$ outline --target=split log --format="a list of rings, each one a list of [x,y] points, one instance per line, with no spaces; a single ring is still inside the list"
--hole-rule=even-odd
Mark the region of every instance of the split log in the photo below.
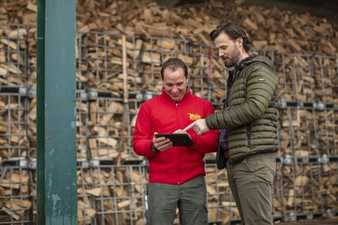
[[[92,220],[95,218],[96,212],[95,208],[93,207],[94,203],[94,201],[93,201],[87,197],[81,197],[78,199],[77,208],[77,215],[78,221],[77,221],[79,225],[88,225],[92,224]]]

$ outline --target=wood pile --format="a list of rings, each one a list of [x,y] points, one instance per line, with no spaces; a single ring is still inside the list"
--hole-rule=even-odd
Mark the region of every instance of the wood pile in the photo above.
[[[27,29],[18,26],[12,25],[7,25],[3,27],[1,25],[0,28],[0,85],[5,86],[17,86],[25,84],[28,78],[27,63],[26,61],[28,56],[27,35]]]
[[[28,123],[27,132],[27,136],[29,143],[29,147],[30,151],[33,151],[30,154],[30,156],[36,159],[37,158],[37,154],[36,150],[37,146],[37,125],[36,127],[37,122],[36,117],[37,119],[37,99],[33,97],[28,105],[27,116]]]
[[[28,139],[26,133],[27,121],[26,123],[25,117],[27,112],[25,106],[28,102],[28,100],[19,95],[11,95],[1,94],[0,97],[0,157],[0,161],[12,158],[16,158],[29,157],[29,146]]]
[[[327,165],[323,165],[322,168],[321,173],[321,177],[319,181],[320,189],[319,188],[320,193],[323,198],[324,205],[323,206],[324,208],[328,208],[337,209],[338,207],[337,199],[338,193],[338,173],[337,164],[335,163],[328,163]]]
[[[295,54],[290,56],[284,55],[280,57],[282,60],[275,61],[278,65],[279,78],[280,80],[279,84],[280,96],[288,100],[296,100],[306,102],[317,101],[338,103],[338,93],[337,86],[338,88],[337,74],[338,70],[336,57],[322,56],[323,55]]]
[[[338,45],[337,36],[337,31],[333,25],[329,23],[326,19],[312,16],[308,13],[296,13],[286,10],[282,10],[275,8],[267,8],[259,6],[251,6],[231,0],[230,1],[210,0],[207,4],[194,6],[177,8],[164,8],[159,6],[155,1],[149,0],[143,0],[139,1],[133,0],[126,1],[120,0],[109,0],[105,1],[95,0],[79,0],[77,7],[77,27],[79,32],[98,31],[110,31],[115,30],[129,34],[142,34],[148,37],[155,36],[181,36],[188,37],[200,42],[206,42],[207,36],[210,30],[216,26],[220,21],[234,21],[244,26],[250,33],[254,41],[255,46],[259,48],[265,47],[277,49],[281,53],[306,51],[323,52],[330,55],[336,53]],[[15,1],[3,1],[0,7],[1,16],[0,19],[0,25],[13,24],[20,24],[34,26],[36,25],[36,17],[37,7],[35,1],[31,0],[19,0]]]
[[[87,124],[89,120],[89,107],[88,100],[83,100],[79,97],[77,97],[76,106],[76,111],[77,109],[76,116],[76,139],[77,155],[77,159],[80,160],[84,160],[88,159],[88,149],[87,140],[89,132],[88,128],[89,128]]]
[[[158,95],[162,85],[160,75],[161,64],[168,58],[174,56],[183,59],[189,67],[190,84],[194,93],[202,97],[211,96],[214,103],[221,104],[225,92],[227,73],[215,50],[209,47],[208,33],[221,21],[234,21],[247,28],[255,47],[270,56],[276,65],[279,79],[279,97],[290,101],[338,103],[338,30],[325,19],[312,16],[306,13],[296,14],[289,11],[240,4],[236,1],[211,0],[202,7],[162,8],[150,0],[78,0],[76,49],[77,69],[76,73],[77,89],[90,94],[92,89],[97,93],[109,93],[108,97],[100,96],[84,98],[77,97],[76,139],[78,160],[105,160],[115,162],[116,166],[100,166],[78,169],[78,224],[106,223],[111,224],[144,224],[144,200],[146,177],[145,171],[131,167],[118,166],[122,159],[137,158],[131,151],[130,145],[132,128],[127,126],[137,110],[138,103],[131,107],[135,99],[129,99],[130,95],[146,90]],[[0,2],[0,86],[36,86],[36,0],[17,0]],[[317,211],[325,207],[337,209],[337,164],[313,165],[293,165],[281,165],[276,179],[278,184],[274,201],[275,212],[300,211]],[[281,111],[280,147],[282,155],[293,155],[301,157],[326,154],[337,155],[337,113],[331,110],[314,111],[310,109],[297,109],[289,108]],[[36,97],[23,105],[17,96],[0,96],[0,160],[16,157],[36,157]],[[17,199],[12,196],[30,196],[27,171],[15,172],[0,176],[0,196],[6,196],[7,200],[0,199],[0,212],[15,220],[23,220],[31,208],[32,200],[23,198]],[[224,172],[207,166],[207,181],[209,220],[227,222],[231,219],[239,219],[239,213],[231,196]],[[127,36],[125,44],[121,35]],[[27,125],[18,122],[27,121]],[[128,87],[123,83],[127,80]]]
[[[337,155],[337,149],[336,147],[338,143],[337,134],[337,117],[336,112],[332,110],[323,111],[319,111],[291,108],[280,111],[282,124],[280,132],[280,150],[283,155],[294,155],[298,157],[305,157],[319,155]]]
[[[32,208],[32,200],[29,196],[31,195],[31,188],[30,190],[31,182],[31,172],[26,170],[25,171],[21,170],[8,168],[6,170],[5,168],[0,170],[0,214],[7,215],[3,221],[17,221],[30,219],[29,218]]]
[[[334,26],[324,19],[315,17],[308,14],[295,14],[289,11],[238,4],[234,1],[220,1],[214,0],[202,6],[175,8],[162,8],[153,1],[148,0],[138,1],[94,1],[82,0],[78,2],[77,19],[78,32],[82,34],[78,39],[81,44],[77,52],[79,63],[77,76],[79,83],[84,82],[84,87],[88,87],[122,93],[122,53],[121,38],[113,35],[100,33],[101,32],[125,34],[134,40],[127,42],[128,54],[128,78],[130,91],[137,90],[144,88],[158,92],[161,86],[158,72],[160,64],[169,56],[178,56],[184,59],[190,67],[193,80],[192,85],[200,95],[206,96],[207,80],[212,77],[215,98],[223,98],[224,80],[223,65],[209,59],[207,49],[199,50],[194,49],[189,43],[209,45],[208,34],[220,21],[220,17],[225,21],[235,21],[247,28],[257,48],[275,50],[281,54],[300,53],[306,51],[314,51],[332,55],[337,53],[337,31]],[[293,99],[295,95],[301,99],[310,99],[314,97],[314,93],[309,91],[313,87],[321,87],[315,93],[322,100],[332,100],[332,92],[337,95],[336,87],[338,81],[328,82],[329,80],[336,79],[333,70],[337,67],[320,59],[316,64],[327,65],[327,69],[315,71],[304,59],[290,57],[282,61],[289,65],[288,61],[295,66],[286,66],[284,73],[287,89],[285,95]],[[2,44],[14,49],[18,48],[12,38],[22,37],[28,39],[30,78],[29,84],[34,84],[36,73],[35,67],[36,57],[36,46],[34,37],[36,30],[36,21],[31,19],[36,13],[36,6],[34,1],[22,1],[7,2],[1,7],[0,11],[4,12],[0,24],[10,24],[15,23],[30,26],[19,30],[17,36],[15,30],[7,29],[0,30],[7,38],[3,38]],[[308,76],[303,79],[298,75],[304,73],[316,76]],[[8,73],[9,68],[2,68],[3,73]],[[153,37],[163,37],[162,41]],[[90,31],[99,33],[86,34]]]
[[[318,137],[317,142],[318,140],[318,146],[320,153],[330,155],[338,155],[338,148],[337,150],[338,143],[338,139],[337,134],[338,130],[338,126],[337,121],[338,123],[337,111],[328,111],[326,112],[319,112],[315,114],[315,121],[318,121],[316,125],[315,132],[316,130]]]
[[[77,209],[77,214],[78,218],[77,221],[79,225],[88,225],[92,224],[93,219],[94,219],[96,214],[96,210],[92,203],[91,199],[89,197],[85,196],[84,197],[78,196]]]
[[[89,149],[90,159],[103,160],[118,160],[125,159],[130,157],[131,153],[128,149],[128,137],[130,137],[130,134],[128,134],[128,128],[124,122],[123,117],[125,113],[124,107],[121,102],[117,101],[119,99],[99,97],[96,99],[88,102],[89,110],[89,120],[87,126],[88,127],[90,136],[88,138]]]
[[[237,209],[235,201],[232,197],[226,174],[223,170],[217,170],[215,165],[207,165],[206,170],[206,179],[208,199],[208,222],[214,222],[221,221],[225,224],[232,220],[240,218],[238,209]]]
[[[275,180],[276,183],[275,188],[274,208],[276,212],[284,213],[289,212],[304,213],[319,212],[323,209],[330,208],[337,208],[337,203],[336,198],[338,191],[337,181],[338,177],[337,172],[337,166],[335,163],[323,164],[314,164],[298,162],[299,163],[292,163],[288,165],[281,165]]]
[[[144,200],[146,179],[145,174],[145,167],[141,165],[138,166],[105,166],[94,168],[83,168],[78,171],[78,194],[80,197],[80,203],[82,212],[79,217],[79,224],[87,224],[86,221],[95,220],[100,224],[104,224],[102,220],[108,224],[144,224]]]
[[[208,55],[208,48],[194,47],[191,42],[183,39],[155,38],[145,39],[139,36],[132,36],[128,38],[126,43],[128,92],[134,93],[140,90],[147,90],[158,94],[162,87],[160,75],[161,65],[167,58],[176,56],[184,60],[190,68],[191,86],[195,93],[206,96],[208,76],[208,66],[211,59]],[[79,50],[78,54],[79,64],[79,70],[77,77],[81,87],[93,88],[99,90],[107,90],[116,95],[120,95],[124,92],[122,66],[123,68],[122,57],[123,48],[122,43],[122,36],[118,35],[91,33],[80,34],[78,41]],[[215,97],[219,100],[223,95],[223,89],[225,82],[223,68],[220,62],[212,59],[216,69],[214,75],[215,81],[212,81],[214,88]]]

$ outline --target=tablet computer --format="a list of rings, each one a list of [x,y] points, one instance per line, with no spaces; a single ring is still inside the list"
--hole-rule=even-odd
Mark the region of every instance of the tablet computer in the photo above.
[[[189,135],[188,135],[184,133],[177,133],[167,134],[161,133],[163,134],[157,134],[154,136],[159,137],[164,137],[169,139],[173,142],[173,146],[191,146],[193,144],[192,140]]]

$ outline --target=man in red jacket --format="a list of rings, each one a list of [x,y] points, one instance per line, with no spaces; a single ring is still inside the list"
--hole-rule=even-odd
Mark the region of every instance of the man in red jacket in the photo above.
[[[139,110],[135,127],[133,141],[133,145],[135,153],[146,157],[149,162],[148,202],[147,221],[149,225],[172,225],[176,215],[176,208],[179,208],[180,218],[180,224],[185,225],[208,225],[206,194],[206,187],[204,178],[205,174],[203,157],[206,153],[216,151],[218,140],[218,131],[213,131],[207,132],[201,136],[197,135],[192,129],[186,131],[183,129],[197,119],[204,118],[214,112],[211,102],[192,95],[188,87],[188,76],[187,67],[182,60],[175,58],[171,58],[164,63],[162,67],[161,74],[163,82],[163,90],[161,94],[143,103]],[[189,147],[179,146],[174,146],[170,139],[162,137],[156,138],[157,133],[187,133],[191,139],[193,144]]]

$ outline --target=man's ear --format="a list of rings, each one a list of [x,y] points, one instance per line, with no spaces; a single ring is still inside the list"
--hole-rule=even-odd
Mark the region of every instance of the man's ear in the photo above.
[[[187,88],[188,90],[191,86],[191,83],[189,78],[190,77],[186,78],[187,84]]]
[[[236,41],[238,44],[238,46],[243,48],[243,38],[240,37],[236,39]]]

